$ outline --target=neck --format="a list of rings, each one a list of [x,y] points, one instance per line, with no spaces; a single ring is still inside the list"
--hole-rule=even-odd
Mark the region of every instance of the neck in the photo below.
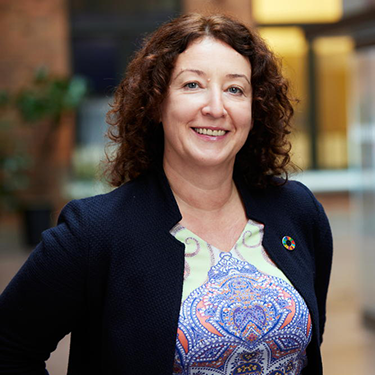
[[[233,179],[233,165],[229,166],[206,168],[201,169],[195,168],[178,168],[164,160],[163,164],[165,173],[178,204],[182,212],[186,209],[192,209],[207,212],[213,212],[218,211],[225,207],[238,197],[238,194]]]

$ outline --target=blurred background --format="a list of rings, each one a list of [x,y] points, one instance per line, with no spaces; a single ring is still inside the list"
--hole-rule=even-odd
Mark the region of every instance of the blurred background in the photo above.
[[[145,36],[163,22],[183,12],[197,11],[202,12],[218,11],[228,13],[257,28],[275,53],[282,60],[284,72],[292,84],[293,95],[300,99],[294,120],[293,159],[304,171],[293,176],[310,187],[325,207],[333,229],[335,245],[334,265],[328,303],[328,318],[323,346],[325,375],[344,374],[375,375],[375,51],[375,0],[105,0],[0,0],[0,291],[4,288],[39,240],[41,231],[55,224],[58,213],[67,201],[104,192],[110,190],[98,177],[100,170],[99,164],[104,155],[106,123],[105,118],[114,88],[119,82],[130,58]],[[66,374],[69,337],[65,337],[47,364],[52,375]]]

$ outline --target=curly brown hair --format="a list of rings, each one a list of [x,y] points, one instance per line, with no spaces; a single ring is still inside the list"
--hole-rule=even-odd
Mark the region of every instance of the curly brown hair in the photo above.
[[[177,56],[183,52],[192,42],[205,37],[211,37],[226,43],[242,55],[248,58],[252,67],[251,82],[253,92],[252,109],[253,127],[243,147],[236,156],[235,171],[241,173],[252,186],[264,187],[275,182],[274,176],[284,176],[286,182],[288,174],[287,168],[290,163],[290,143],[287,139],[290,129],[290,121],[293,114],[293,109],[288,93],[288,83],[281,74],[278,61],[255,30],[251,30],[236,20],[223,15],[214,15],[186,14],[164,24],[146,39],[143,47],[136,54],[128,66],[125,77],[116,90],[111,110],[107,113],[107,121],[110,126],[107,136],[116,147],[115,152],[107,156],[107,176],[112,186],[119,186],[151,168],[162,160],[164,147],[164,136],[160,120],[160,109],[167,92],[171,76]]]

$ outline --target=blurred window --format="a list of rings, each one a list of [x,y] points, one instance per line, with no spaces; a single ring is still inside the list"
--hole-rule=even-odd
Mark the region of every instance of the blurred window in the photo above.
[[[309,60],[308,52],[309,46],[301,27],[260,27],[260,33],[274,52],[283,60],[283,72],[290,82],[293,96],[301,101],[295,107],[294,129],[293,136],[293,161],[304,170],[313,167],[320,169],[344,169],[348,167],[347,135],[348,119],[347,99],[349,87],[350,65],[354,48],[354,44],[351,38],[347,36],[316,38],[310,47],[313,51],[315,70],[313,79],[315,88],[316,101],[314,110],[316,119],[315,128],[312,133],[309,113],[311,101],[309,96],[314,94],[309,89],[308,74],[312,74],[308,68]],[[316,160],[314,165],[311,147],[313,141],[316,145]]]
[[[293,138],[293,161],[303,169],[348,169],[348,107],[349,83],[352,72],[350,67],[355,51],[355,43],[350,35],[350,30],[346,33],[341,29],[337,36],[334,31],[331,36],[324,36],[324,29],[340,21],[344,11],[342,0],[289,0],[281,2],[277,0],[253,0],[253,13],[255,21],[259,26],[260,33],[277,56],[281,58],[283,66],[283,72],[290,82],[292,87],[292,95],[301,101],[295,107],[294,127]]]
[[[295,107],[295,113],[293,125],[294,129],[292,134],[293,154],[293,161],[303,169],[311,168],[310,131],[308,121],[308,90],[306,77],[308,73],[307,66],[307,53],[308,45],[302,28],[298,27],[263,27],[259,29],[261,35],[266,41],[269,46],[278,57],[282,59],[283,74],[288,79],[291,84],[291,96],[301,101]]]
[[[318,38],[314,41],[313,46],[317,63],[317,78],[318,101],[317,105],[318,113],[318,122],[319,128],[317,140],[317,146],[318,164],[320,168],[331,169],[340,169],[348,167],[348,140],[347,136],[348,122],[348,98],[350,87],[351,62],[353,55],[354,44],[351,38],[346,36],[326,37]]]
[[[134,52],[140,45],[144,36],[148,33],[153,31],[157,26],[166,21],[178,13],[180,9],[180,0],[140,0],[134,1],[112,0],[104,1],[94,0],[71,0],[69,4],[70,8],[71,42],[72,69],[73,73],[82,75],[88,78],[90,83],[93,94],[102,95],[112,94],[114,88],[120,81],[130,58]]]
[[[99,162],[104,159],[104,145],[107,140],[104,136],[107,128],[105,117],[113,92],[123,77],[127,65],[132,55],[140,46],[144,37],[149,33],[155,30],[157,26],[179,13],[180,9],[180,0],[89,0],[69,0],[71,39],[71,53],[72,73],[84,76],[88,79],[90,88],[90,95],[81,106],[78,113],[76,127],[76,144],[73,160],[73,172],[74,182],[69,188],[71,198],[77,198],[101,192],[100,190],[92,191],[91,182],[96,180]]]

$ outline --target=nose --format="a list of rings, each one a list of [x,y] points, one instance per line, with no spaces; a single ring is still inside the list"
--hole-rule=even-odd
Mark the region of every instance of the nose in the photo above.
[[[207,92],[207,98],[206,102],[202,108],[202,111],[203,115],[209,115],[215,118],[219,118],[224,116],[228,113],[227,112],[225,108],[222,95],[222,91],[219,89],[212,89]]]

